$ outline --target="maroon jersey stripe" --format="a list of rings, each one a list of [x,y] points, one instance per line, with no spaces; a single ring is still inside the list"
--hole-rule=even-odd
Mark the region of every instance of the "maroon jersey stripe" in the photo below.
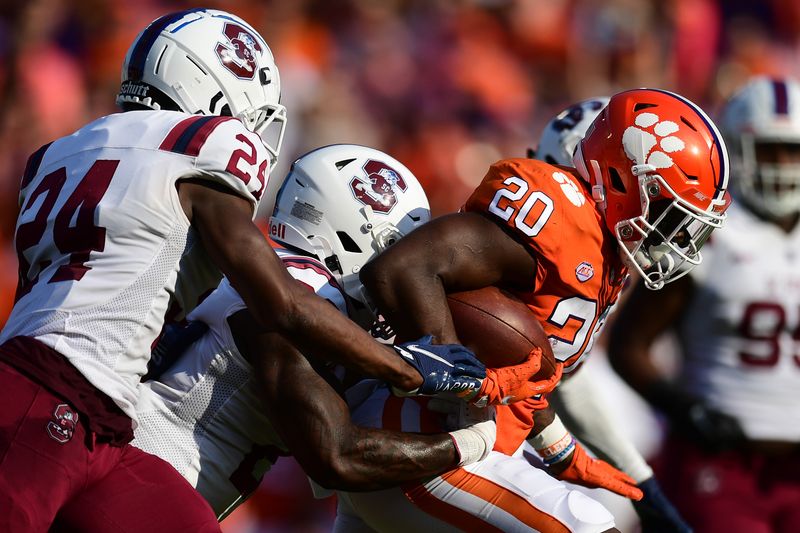
[[[194,116],[183,120],[173,127],[159,147],[160,150],[170,151],[174,151],[175,145],[191,125],[200,120],[206,117],[200,116]]]
[[[196,116],[186,119],[177,124],[169,133],[158,149],[196,157],[209,136],[218,125],[229,120],[235,120],[231,117],[211,116]]]
[[[336,280],[328,270],[323,267],[313,259],[297,257],[281,257],[282,261],[286,267],[294,267],[303,270],[309,269],[325,277],[330,285],[339,290],[343,291]]]
[[[199,125],[188,142],[185,150],[183,153],[190,156],[196,157],[209,136],[218,125],[229,120],[235,120],[231,117],[213,117]]]
[[[48,143],[41,147],[29,157],[23,175],[20,188],[23,189],[29,185],[31,181],[38,171],[40,165],[46,151],[52,143]]]

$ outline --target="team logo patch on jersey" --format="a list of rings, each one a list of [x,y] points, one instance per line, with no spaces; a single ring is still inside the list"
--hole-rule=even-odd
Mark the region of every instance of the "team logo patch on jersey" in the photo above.
[[[661,121],[659,116],[650,112],[642,112],[635,117],[635,126],[629,126],[623,134],[622,143],[627,156],[637,164],[649,164],[658,169],[672,167],[673,160],[668,154],[681,151],[685,148],[685,142],[675,135],[680,129],[677,123],[667,120]]]
[[[590,263],[586,262],[581,262],[576,268],[576,278],[581,282],[585,282],[591,279],[594,275],[594,271],[593,267]]]
[[[263,50],[260,44],[249,30],[238,24],[231,22],[227,22],[224,27],[224,32],[227,42],[218,43],[216,47],[216,53],[224,66],[240,79],[253,79],[257,69],[257,57]]]
[[[66,404],[57,405],[52,418],[47,424],[46,429],[50,437],[63,445],[72,439],[79,418],[78,413],[73,410]]]
[[[368,160],[363,167],[366,178],[357,176],[353,177],[349,184],[355,198],[364,204],[369,206],[376,212],[384,214],[389,213],[397,202],[397,192],[403,192],[407,189],[407,185],[401,175],[391,167],[379,161],[373,160]]]
[[[582,206],[586,200],[584,195],[576,183],[564,173],[560,172],[554,172],[552,175],[553,179],[560,184],[562,191],[572,204],[578,207]]]

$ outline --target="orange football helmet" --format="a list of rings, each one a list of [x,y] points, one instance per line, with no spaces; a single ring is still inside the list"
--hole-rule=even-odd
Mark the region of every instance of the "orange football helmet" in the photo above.
[[[713,229],[722,225],[730,198],[727,192],[729,163],[725,144],[715,125],[699,107],[677,94],[657,89],[635,89],[614,95],[605,109],[595,120],[578,146],[573,161],[581,176],[590,184],[593,198],[604,213],[606,226],[616,236],[623,257],[629,265],[639,272],[649,288],[656,289],[685,274],[702,260],[700,249]]]

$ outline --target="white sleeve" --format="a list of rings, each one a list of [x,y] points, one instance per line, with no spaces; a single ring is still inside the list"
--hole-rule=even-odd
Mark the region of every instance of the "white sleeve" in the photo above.
[[[250,201],[253,207],[254,213],[266,187],[269,170],[269,155],[263,142],[258,135],[250,131],[237,119],[227,119],[219,123],[209,134],[199,151],[195,164],[200,179],[208,179],[217,183]]]
[[[593,382],[590,368],[583,367],[560,384],[552,398],[552,403],[570,431],[597,455],[631,476],[638,484],[653,476],[653,471],[633,445],[618,429],[612,417],[608,414],[611,408]]]

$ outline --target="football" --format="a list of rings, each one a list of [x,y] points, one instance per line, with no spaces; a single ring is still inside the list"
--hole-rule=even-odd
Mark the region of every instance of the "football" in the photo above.
[[[526,304],[511,294],[495,287],[488,287],[477,290],[448,294],[448,302],[457,334],[462,343],[473,351],[480,360],[489,367],[494,368],[513,365],[524,361],[531,349],[537,347],[542,349],[542,367],[534,379],[546,379],[555,372],[555,359],[546,335],[540,323]]]

